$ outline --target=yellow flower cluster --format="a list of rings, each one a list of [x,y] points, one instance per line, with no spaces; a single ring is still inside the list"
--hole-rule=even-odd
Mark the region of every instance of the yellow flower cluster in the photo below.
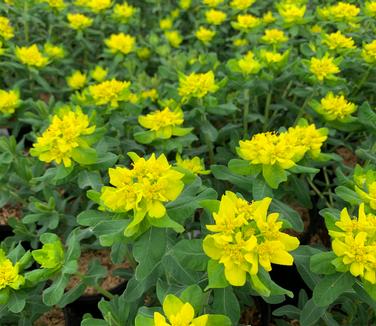
[[[205,15],[207,23],[215,25],[220,25],[225,21],[227,17],[226,13],[223,12],[219,10],[211,9],[207,11],[206,11]]]
[[[74,90],[77,90],[82,88],[85,86],[87,79],[87,78],[86,74],[79,71],[74,71],[71,75],[67,77],[67,83],[70,88]]]
[[[225,1],[223,0],[202,0],[203,4],[208,6],[211,7],[216,7],[223,3]]]
[[[360,11],[360,10],[356,5],[344,2],[339,2],[335,4],[321,8],[319,6],[317,10],[320,17],[326,20],[332,21],[345,22],[354,22]]]
[[[108,69],[106,69],[100,66],[96,66],[90,73],[91,77],[96,81],[98,82],[102,82],[107,76],[108,72]]]
[[[278,134],[270,132],[262,133],[254,135],[251,140],[240,141],[237,150],[239,156],[243,159],[248,161],[254,165],[276,165],[284,169],[289,169],[296,165],[304,156],[307,153],[316,158],[320,153],[321,147],[327,138],[328,130],[325,128],[317,129],[313,123],[312,125],[291,127],[285,132]]]
[[[365,4],[365,12],[368,16],[375,17],[376,15],[376,1],[367,1]]]
[[[89,86],[88,91],[94,102],[97,106],[104,105],[108,105],[112,108],[117,108],[119,104],[117,103],[119,102],[127,100],[130,83],[125,81],[120,81],[114,79],[102,82],[98,84]]]
[[[57,46],[50,43],[45,43],[44,47],[44,51],[47,56],[51,59],[60,59],[64,58],[65,54],[64,48],[61,46]]]
[[[212,40],[216,33],[216,32],[212,30],[202,26],[195,32],[195,36],[198,37],[196,38],[205,44],[209,44],[211,40]]]
[[[65,6],[64,0],[41,0],[41,2],[45,2],[46,3],[52,8],[57,10],[61,10],[65,8],[66,4]]]
[[[20,98],[19,92],[16,90],[12,90],[8,91],[0,89],[0,111],[2,114],[9,115],[15,112],[15,109],[20,106],[21,103]]]
[[[125,3],[115,5],[113,11],[113,17],[118,20],[124,23],[128,22],[129,19],[135,14],[136,10],[136,8],[130,5],[126,2],[123,2]]]
[[[89,143],[82,137],[91,134],[95,131],[95,126],[89,127],[90,123],[88,116],[83,113],[80,107],[73,109],[69,107],[65,107],[60,109],[59,113],[53,116],[49,126],[42,135],[38,137],[30,152],[32,156],[38,156],[41,161],[49,163],[54,161],[58,164],[63,163],[65,167],[70,167],[72,164],[72,157],[74,161],[75,149],[80,148],[89,148]]]
[[[168,139],[172,136],[182,136],[188,133],[191,129],[177,127],[183,124],[184,120],[184,116],[183,111],[179,108],[172,111],[167,107],[164,109],[155,111],[144,116],[140,115],[138,118],[139,124],[145,128],[150,130],[154,132],[156,138],[164,139]]]
[[[279,15],[281,16],[285,24],[296,24],[302,22],[306,11],[306,6],[304,5],[294,4],[286,2],[281,2],[277,7]]]
[[[132,36],[127,34],[121,33],[117,34],[113,34],[108,38],[105,41],[106,46],[110,49],[111,52],[115,54],[118,53],[124,54],[128,54],[134,51],[135,45],[135,38]]]
[[[311,58],[310,63],[310,71],[314,74],[318,81],[323,82],[325,78],[326,79],[331,79],[335,78],[334,74],[336,74],[340,72],[340,70],[333,58],[327,54],[322,58],[317,58],[315,57]]]
[[[189,75],[181,75],[179,78],[179,86],[178,91],[180,96],[188,98],[189,97],[194,97],[201,98],[210,93],[215,93],[218,89],[218,85],[216,85],[215,80],[214,74],[211,70],[206,73],[192,73]]]
[[[376,40],[375,40],[370,43],[363,46],[362,55],[364,59],[367,63],[374,64],[376,63]]]
[[[163,153],[157,158],[154,153],[148,160],[141,158],[134,153],[129,153],[133,161],[133,169],[129,169],[124,167],[118,167],[109,169],[110,183],[112,187],[108,186],[102,187],[101,198],[102,203],[105,208],[115,212],[127,212],[133,210],[134,216],[133,220],[129,225],[125,233],[128,237],[134,234],[146,215],[152,218],[162,218],[166,213],[166,209],[164,203],[175,200],[179,196],[183,189],[184,185],[181,180],[184,175],[171,167]]]
[[[233,0],[230,2],[230,6],[234,9],[239,10],[244,10],[248,8],[253,5],[256,1],[257,0]]]
[[[246,54],[246,55],[237,61],[237,62],[239,69],[243,74],[247,75],[252,74],[256,74],[261,70],[262,66],[260,62],[256,59],[255,60],[254,53],[250,51]]]
[[[288,41],[288,37],[286,36],[284,32],[278,29],[267,29],[268,30],[265,30],[264,34],[261,38],[261,41],[268,44],[278,44],[283,43]]]
[[[8,18],[1,16],[0,17],[0,37],[1,37],[6,40],[8,40],[14,37],[14,32],[13,28],[10,24],[10,22]]]
[[[210,174],[210,170],[205,170],[205,166],[203,160],[198,157],[197,156],[190,159],[183,159],[180,154],[177,154],[176,159],[176,166],[185,170],[187,170],[196,175],[202,174],[203,175]]]
[[[85,5],[88,9],[95,13],[99,13],[111,7],[112,3],[112,0],[85,0],[86,4]]]
[[[170,30],[172,31],[166,31],[164,34],[167,40],[172,47],[177,48],[178,48],[183,41],[183,38],[179,31],[175,30]]]
[[[48,58],[44,56],[43,55],[40,51],[36,44],[34,44],[28,47],[16,47],[15,51],[15,55],[16,55],[20,62],[30,67],[42,68],[42,67],[46,66],[48,62]]]
[[[365,204],[367,204],[372,210],[376,210],[376,171],[372,169],[368,169],[365,173],[362,168],[358,164],[355,169],[354,177],[355,183],[355,190]]]
[[[347,37],[340,32],[342,31],[336,31],[338,32],[324,35],[323,44],[327,45],[330,50],[348,49],[352,49],[355,48],[354,41],[351,37]]]
[[[336,120],[343,120],[349,117],[352,113],[356,111],[357,107],[354,103],[347,101],[343,95],[334,95],[333,92],[329,92],[325,97],[321,99],[320,105],[313,107],[319,114],[323,115],[325,119],[329,121]]]
[[[342,210],[339,221],[335,222],[336,227],[328,231],[332,239],[332,247],[333,251],[338,257],[332,262],[338,271],[343,272],[350,271],[350,273],[356,277],[360,276],[362,280],[366,280],[372,284],[376,284],[376,216],[372,214],[366,214],[364,208],[363,202],[359,207],[358,218],[351,218],[346,208]]]
[[[281,66],[279,65],[281,64],[287,60],[289,55],[289,51],[286,51],[282,54],[278,52],[273,51],[261,50],[260,55],[260,56],[263,60],[268,66],[277,67]]]
[[[250,14],[242,14],[237,16],[237,21],[233,22],[231,22],[232,27],[237,30],[246,31],[248,31],[252,29],[260,26],[262,22],[261,19]]]
[[[260,266],[269,272],[272,268],[271,264],[289,265],[293,265],[293,258],[289,252],[295,249],[300,245],[298,239],[280,231],[282,227],[282,222],[278,221],[279,213],[266,214],[272,199],[268,197],[262,200],[249,203],[228,190],[225,195],[222,196],[218,212],[213,214],[215,225],[207,225],[207,229],[215,233],[205,237],[203,243],[203,248],[206,255],[224,265],[225,277],[230,284],[236,286],[244,286],[248,273],[253,279],[259,273]]]
[[[17,263],[13,265],[12,261],[6,257],[4,252],[1,248],[0,251],[0,290],[4,289],[8,287],[13,288],[11,289],[18,290],[25,282],[25,280],[23,276],[19,274],[19,266]]]
[[[68,13],[67,18],[69,25],[72,29],[79,30],[83,30],[88,27],[90,27],[93,23],[93,19],[86,16],[82,14],[76,14]]]

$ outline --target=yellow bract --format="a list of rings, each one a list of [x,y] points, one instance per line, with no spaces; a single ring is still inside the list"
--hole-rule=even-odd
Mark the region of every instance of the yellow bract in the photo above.
[[[82,14],[73,14],[69,13],[67,16],[68,21],[71,28],[77,30],[82,30],[92,25],[94,20]]]
[[[154,153],[148,160],[141,158],[134,154],[130,154],[133,161],[133,169],[118,167],[113,169],[109,169],[110,182],[113,187],[106,186],[102,188],[101,200],[105,208],[115,212],[127,212],[133,209],[134,215],[134,219],[129,225],[126,231],[126,235],[130,236],[137,232],[137,228],[147,214],[152,218],[162,218],[166,213],[166,209],[164,203],[175,200],[180,194],[183,189],[184,185],[181,180],[184,175],[171,167],[163,153],[157,158]]]
[[[8,115],[14,113],[16,108],[21,104],[19,93],[18,91],[14,90],[10,90],[8,91],[4,90],[0,90],[0,112],[3,114]]]
[[[360,11],[360,9],[356,6],[352,4],[343,2],[338,2],[336,4],[317,9],[318,14],[324,19],[333,21],[354,22]]]
[[[104,69],[104,68],[100,66],[96,66],[90,73],[91,77],[96,81],[98,82],[102,82],[107,76],[108,72],[108,69]]]
[[[118,108],[118,102],[125,101],[128,97],[128,89],[130,85],[130,82],[120,81],[113,79],[112,80],[103,82],[99,84],[93,85],[88,88],[88,92],[93,99],[96,105],[110,105],[111,108]]]
[[[117,53],[128,54],[134,51],[135,45],[135,38],[132,36],[127,34],[121,33],[117,34],[113,34],[108,38],[105,41],[106,46],[109,48],[112,53]]]
[[[316,77],[320,82],[324,81],[324,79],[330,79],[334,77],[334,74],[336,74],[340,72],[340,70],[336,63],[334,62],[334,58],[330,57],[327,53],[323,58],[319,58],[313,57],[310,61],[310,70]]]
[[[28,47],[16,47],[15,52],[16,55],[20,62],[28,66],[32,67],[41,68],[47,65],[48,61],[47,57],[43,56],[36,44],[35,44]]]
[[[376,15],[376,1],[367,1],[365,4],[365,12],[368,16],[375,17]]]
[[[187,170],[196,175],[203,174],[203,175],[210,174],[210,170],[205,170],[205,165],[203,161],[204,160],[197,157],[197,156],[190,159],[184,159],[179,155],[181,154],[177,154],[176,159],[176,166],[177,166],[183,169]]]
[[[114,6],[113,13],[113,17],[118,20],[124,22],[128,22],[129,19],[135,14],[136,10],[136,8],[130,5],[126,2],[122,3],[124,4],[117,4]]]
[[[375,40],[370,43],[363,46],[362,55],[364,59],[367,63],[375,64],[376,62],[376,40]]]
[[[87,78],[86,74],[79,71],[74,71],[73,74],[67,77],[67,83],[70,88],[76,90],[83,88],[85,86]]]
[[[267,271],[272,270],[271,263],[283,265],[292,265],[293,257],[287,252],[296,249],[299,245],[299,241],[297,238],[281,232],[282,222],[278,221],[279,213],[266,214],[272,199],[267,197],[262,200],[250,203],[228,191],[222,196],[218,213],[214,213],[213,217],[215,221],[215,225],[207,225],[208,229],[216,234],[205,236],[203,243],[203,249],[208,256],[213,259],[224,265],[225,277],[230,284],[236,286],[244,286],[248,274],[252,276],[258,275],[260,265]]]
[[[333,50],[342,49],[351,49],[355,48],[355,45],[353,40],[351,37],[347,37],[344,35],[339,31],[335,33],[327,34],[324,36],[323,43],[329,47],[329,49]]]
[[[288,37],[284,34],[284,32],[278,29],[268,29],[266,30],[265,30],[264,34],[261,38],[261,41],[268,44],[279,44],[288,41]]]
[[[198,37],[196,38],[206,44],[209,44],[213,37],[215,36],[216,32],[212,30],[206,28],[202,26],[195,32],[195,36]]]
[[[329,121],[334,120],[342,120],[349,117],[352,113],[356,111],[357,107],[354,103],[347,101],[343,95],[339,95],[335,96],[333,92],[329,92],[325,97],[321,99],[320,105],[315,108],[317,112],[323,115],[325,119]]]
[[[96,13],[98,13],[107,9],[111,7],[112,3],[112,0],[87,0],[85,6],[93,12]]]
[[[203,4],[204,4],[210,7],[216,7],[225,1],[223,0],[202,0]]]
[[[373,284],[376,284],[376,216],[372,214],[365,214],[363,203],[359,207],[358,219],[352,219],[348,213],[347,208],[343,209],[340,216],[340,220],[335,223],[337,229],[329,230],[329,234],[333,237],[332,246],[334,253],[339,257],[332,262],[343,272],[343,268],[350,271],[350,273],[356,277],[359,276],[363,279]]]
[[[210,93],[216,92],[219,89],[215,82],[214,74],[211,70],[206,73],[192,73],[189,75],[183,75],[179,77],[179,86],[178,91],[180,96],[185,97],[194,97],[201,98]]]
[[[65,8],[65,5],[64,0],[41,0],[41,2],[45,2],[46,3],[52,8],[59,10],[61,10]]]
[[[180,32],[176,30],[171,30],[173,31],[166,31],[164,34],[167,40],[172,47],[178,48],[182,42],[183,41],[183,37],[181,36]]]
[[[12,261],[6,257],[4,252],[1,248],[0,251],[0,290],[5,289],[3,288],[9,287],[15,290],[18,290],[25,282],[23,275],[19,275],[19,269],[18,264],[13,265]]]
[[[225,21],[227,17],[226,13],[223,12],[219,10],[212,9],[205,12],[206,21],[210,24],[216,25],[220,25]]]
[[[245,56],[237,61],[238,66],[240,71],[244,74],[246,75],[251,74],[256,74],[261,70],[262,66],[260,62],[254,58],[254,56],[253,52],[249,51]]]
[[[237,17],[237,21],[231,23],[234,29],[245,31],[255,28],[261,25],[262,21],[260,20],[261,19],[250,14],[245,14],[243,15],[238,15]]]
[[[46,43],[44,46],[44,51],[49,58],[52,59],[59,59],[64,58],[65,54],[64,48],[61,46],[57,46],[50,43]]]
[[[235,9],[238,10],[243,10],[248,8],[256,2],[256,0],[233,0],[230,2],[230,6]]]
[[[293,24],[300,23],[303,19],[306,11],[306,7],[305,5],[301,5],[301,6],[289,3],[284,2],[277,6],[278,12],[286,24]]]
[[[53,116],[49,126],[41,136],[37,137],[36,143],[33,144],[33,148],[30,150],[31,156],[37,156],[42,161],[49,163],[54,161],[58,164],[63,163],[66,168],[72,165],[72,153],[75,148],[88,148],[89,144],[84,140],[82,136],[89,135],[95,131],[95,126],[89,126],[90,122],[88,116],[81,112],[81,108],[77,107],[74,110],[69,107],[64,107],[58,114]]]
[[[3,39],[8,40],[14,37],[14,32],[13,28],[10,24],[10,22],[8,18],[1,16],[0,17],[0,37],[5,38]]]

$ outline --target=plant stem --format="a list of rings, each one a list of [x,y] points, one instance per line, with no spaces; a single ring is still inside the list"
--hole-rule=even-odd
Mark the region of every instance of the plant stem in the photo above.
[[[28,1],[30,0],[24,0],[24,9],[23,13],[24,29],[24,35],[26,43],[30,42],[29,41],[29,33],[28,16],[28,9],[29,11],[28,5]]]
[[[334,204],[332,192],[330,187],[330,183],[326,167],[324,167],[323,170],[325,181],[328,191],[329,201],[332,207]]]
[[[128,246],[127,244],[126,249],[125,255],[127,259],[127,261],[130,265],[133,270],[135,270],[137,266],[137,263],[131,251]]]
[[[308,183],[314,191],[319,197],[321,199],[322,199],[327,203],[325,204],[329,207],[333,207],[332,206],[327,200],[323,194],[321,192],[310,179],[308,176],[306,179]]]
[[[249,108],[249,104],[250,94],[249,89],[245,89],[244,92],[244,101],[243,120],[243,136],[245,140],[248,136],[248,122]]]
[[[359,92],[361,88],[367,80],[369,76],[372,69],[372,68],[371,64],[365,73],[360,81],[355,88],[354,96],[355,95],[359,93],[357,92]]]
[[[97,284],[93,284],[95,285],[92,285],[98,293],[102,294],[102,295],[111,300],[114,298],[114,295],[112,294],[108,291],[103,288],[99,285]],[[85,277],[85,275],[79,272],[77,272],[76,271],[75,276],[77,276],[82,282]]]
[[[209,163],[210,165],[214,163],[214,150],[213,145],[207,133],[204,133],[204,140],[207,146],[209,157]],[[201,99],[200,97],[198,100],[200,108],[202,108],[202,120],[204,124],[208,123],[207,116],[204,106],[202,97]]]
[[[272,97],[272,90],[270,90],[270,91],[267,95],[265,107],[264,118],[263,132],[264,130],[265,132],[268,126],[268,123],[270,108]]]

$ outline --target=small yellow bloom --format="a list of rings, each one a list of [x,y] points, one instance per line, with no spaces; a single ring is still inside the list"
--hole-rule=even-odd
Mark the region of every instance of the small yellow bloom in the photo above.
[[[110,49],[111,52],[115,54],[116,53],[128,54],[134,51],[135,45],[135,38],[132,36],[127,34],[121,33],[117,34],[113,34],[108,38],[105,41],[106,46]]]
[[[112,3],[112,0],[90,0],[86,1],[86,7],[95,13],[99,13],[111,7]]]
[[[267,24],[267,25],[272,23],[276,21],[277,19],[278,18],[274,17],[272,12],[270,11],[266,12],[262,17],[262,19],[263,23]]]
[[[205,170],[205,165],[203,161],[204,160],[197,157],[197,156],[190,159],[184,159],[179,155],[181,154],[177,154],[176,157],[176,166],[189,171],[194,174],[197,175],[201,174],[204,175],[210,174],[210,170]]]
[[[172,28],[173,24],[173,20],[169,17],[163,19],[161,19],[159,23],[160,28],[163,30],[168,30]]]
[[[93,19],[90,18],[82,14],[74,14],[68,13],[67,15],[67,19],[71,28],[77,30],[83,30],[89,27],[93,24]]]
[[[311,30],[312,33],[321,33],[323,30],[321,26],[316,24],[312,26],[310,30]]]
[[[220,25],[226,20],[227,16],[223,11],[212,9],[209,10],[205,12],[205,16],[207,23],[215,25]]]
[[[336,120],[343,120],[349,117],[352,113],[356,111],[357,107],[354,103],[347,101],[343,95],[339,95],[335,96],[333,92],[329,92],[325,97],[321,99],[320,105],[314,108],[318,113],[323,115],[325,119],[329,121]]]
[[[141,97],[144,99],[148,99],[149,97],[152,101],[156,101],[158,98],[158,91],[155,89],[148,89],[150,90],[146,90],[141,93]]]
[[[318,7],[317,11],[320,17],[326,20],[338,22],[354,22],[359,14],[360,10],[358,7],[352,4],[343,2],[337,2],[335,5],[327,6],[322,8]]]
[[[260,55],[260,56],[268,66],[276,67],[280,67],[287,59],[289,55],[289,51],[285,51],[283,54],[273,51],[261,50]]]
[[[67,83],[70,88],[74,90],[77,90],[82,88],[85,86],[87,79],[87,78],[86,74],[79,71],[74,71],[71,75],[67,77]]]
[[[238,38],[233,41],[233,45],[237,47],[242,47],[247,45],[248,43],[249,42],[245,39],[241,38]]]
[[[14,37],[14,32],[13,28],[10,24],[10,22],[8,18],[1,16],[0,17],[0,37],[1,37],[6,40],[8,40]]]
[[[330,50],[351,49],[355,49],[354,41],[351,37],[347,37],[344,35],[339,31],[335,32],[337,33],[333,33],[324,35],[323,44],[327,45],[328,46]]]
[[[189,9],[189,8],[191,5],[192,0],[180,0],[179,5],[181,9],[185,10]]]
[[[215,82],[214,74],[211,70],[206,73],[192,73],[189,75],[183,75],[179,77],[179,86],[178,91],[180,96],[185,97],[194,97],[201,98],[209,93],[213,93],[217,91],[218,87]]]
[[[57,10],[61,10],[65,8],[66,4],[65,6],[64,0],[42,0],[42,2],[46,2],[50,7]]]
[[[253,5],[256,1],[257,0],[232,0],[230,3],[230,5],[233,9],[238,10],[243,10],[248,8]]]
[[[13,265],[12,261],[6,257],[4,252],[1,248],[0,251],[0,290],[4,289],[8,287],[17,290],[25,283],[24,277],[21,275],[19,275],[19,266],[17,263]]]
[[[9,115],[15,112],[15,108],[16,110],[20,105],[21,104],[19,92],[16,90],[8,90],[10,91],[2,90],[0,88],[0,111],[2,114]]]
[[[315,57],[311,58],[310,63],[310,71],[315,75],[317,79],[321,82],[325,79],[333,79],[334,75],[340,72],[339,68],[334,61],[334,58],[330,57],[327,53],[323,58],[317,58]]]
[[[108,72],[108,69],[105,69],[101,66],[97,66],[99,65],[95,66],[94,70],[91,71],[90,74],[93,79],[98,82],[102,82],[107,76]]]
[[[166,31],[164,34],[167,40],[172,47],[178,48],[182,42],[183,41],[183,37],[181,35],[179,31],[175,30],[170,30],[172,31]]]
[[[374,64],[376,63],[376,40],[375,40],[368,44],[366,44],[364,45],[362,51],[362,56],[367,63]]]
[[[209,44],[211,40],[212,40],[216,33],[215,31],[208,29],[202,26],[195,32],[195,34],[196,38],[205,44]]]
[[[301,6],[289,3],[281,3],[281,4],[277,6],[278,12],[282,18],[284,22],[285,23],[290,25],[291,24],[296,24],[302,22],[306,11],[306,7],[305,5],[301,5]]]
[[[64,48],[61,46],[57,46],[50,43],[45,43],[44,47],[44,51],[47,56],[51,59],[60,59],[64,58],[65,54]]]
[[[283,43],[288,41],[288,37],[286,36],[284,32],[278,29],[267,29],[268,30],[265,30],[264,34],[261,38],[261,41],[268,44],[278,44]]]
[[[15,52],[16,56],[19,60],[22,63],[28,66],[32,67],[41,68],[47,65],[48,63],[48,58],[42,55],[42,54],[36,44],[34,44],[28,47],[16,47]]]
[[[151,53],[150,49],[146,47],[142,47],[137,50],[137,56],[142,60],[146,60],[150,57]]]
[[[116,108],[119,106],[118,102],[127,100],[128,96],[129,89],[130,83],[125,81],[123,82],[115,79],[111,79],[113,80],[105,81],[99,84],[89,86],[88,91],[90,95],[93,99],[95,104],[99,106],[104,105],[108,105],[112,108]]]
[[[252,74],[256,74],[261,70],[262,66],[260,62],[254,58],[254,55],[252,51],[249,51],[243,58],[239,59],[237,63],[240,71],[244,74],[247,75]]]
[[[123,2],[125,3],[115,5],[113,11],[113,17],[118,20],[124,23],[127,23],[131,17],[135,14],[136,10],[136,8],[130,5],[126,2]]]
[[[376,1],[367,1],[365,4],[365,11],[366,15],[373,17],[376,17]]]
[[[203,4],[208,6],[211,7],[216,7],[223,3],[225,1],[223,0],[202,0]]]
[[[243,15],[238,15],[237,17],[237,21],[235,22],[231,22],[231,26],[232,25],[234,29],[245,31],[255,28],[261,25],[262,22],[261,19],[250,14],[245,14]]]
[[[49,163],[54,161],[58,164],[63,163],[65,167],[70,167],[72,164],[72,159],[75,160],[76,149],[83,148],[89,148],[90,144],[85,140],[83,136],[92,134],[95,130],[95,126],[89,127],[90,122],[88,116],[82,113],[81,107],[76,107],[74,110],[69,107],[64,107],[57,114],[52,117],[52,121],[48,127],[41,136],[37,137],[37,140],[30,152],[32,156],[38,156],[41,161]]]

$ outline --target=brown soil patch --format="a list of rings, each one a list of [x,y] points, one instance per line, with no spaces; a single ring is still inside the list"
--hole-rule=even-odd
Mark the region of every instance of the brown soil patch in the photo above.
[[[34,322],[33,326],[65,326],[65,322],[63,310],[58,308],[53,308],[53,309],[44,314],[38,319]]]
[[[5,205],[4,207],[0,208],[0,225],[7,225],[8,223],[8,219],[13,217],[19,220],[20,219],[22,215],[22,211],[21,206],[17,206]]]
[[[79,262],[79,272],[83,274],[87,273],[90,261],[97,259],[99,260],[101,265],[107,268],[109,274],[102,281],[100,285],[103,288],[107,290],[111,290],[125,281],[120,277],[111,274],[113,271],[120,268],[129,268],[129,263],[125,262],[121,264],[115,264],[111,263],[110,250],[104,249],[101,250],[93,250],[87,251],[82,253]],[[79,277],[73,276],[70,281],[67,287],[68,290],[72,288],[77,285],[80,281]],[[92,295],[97,294],[97,291],[92,287],[87,287],[85,290],[84,295]]]
[[[337,147],[336,153],[342,157],[345,165],[351,167],[355,167],[358,161],[358,159],[354,153],[352,151],[345,147],[339,147],[338,149]]]

